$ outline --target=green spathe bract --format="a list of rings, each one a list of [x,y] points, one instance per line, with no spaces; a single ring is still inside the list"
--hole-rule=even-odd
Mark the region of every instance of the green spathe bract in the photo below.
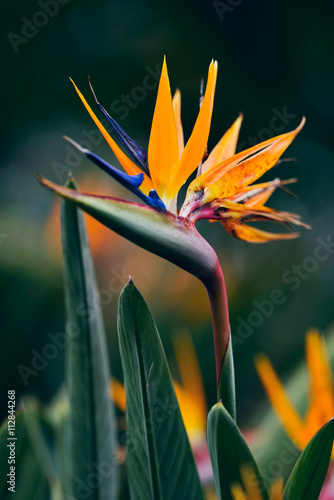
[[[127,449],[126,465],[132,500],[167,500],[186,499],[203,500],[203,496],[197,470],[181,415],[163,347],[153,319],[145,301],[131,281],[124,288],[120,296],[118,314],[118,331],[127,402],[126,409]]]
[[[69,485],[68,498],[79,498],[83,496],[90,500],[112,500],[117,498],[118,486],[118,472],[115,460],[116,442],[116,426],[113,408],[110,401],[109,390],[110,377],[106,342],[94,272],[83,214],[74,205],[63,201],[61,209],[62,242],[64,262],[64,277],[68,335],[66,379],[69,403],[68,441],[66,445],[69,463]],[[75,189],[74,181],[69,181],[68,186]]]
[[[216,254],[213,249],[203,237],[197,231],[193,222],[165,211],[105,196],[96,196],[78,192],[72,189],[55,184],[43,178],[39,177],[40,182],[45,186],[82,209],[106,226],[141,247],[177,265],[195,276],[203,282],[208,294],[212,315],[215,349],[218,395],[231,415],[235,418],[235,396],[232,351],[226,292],[223,274]]]

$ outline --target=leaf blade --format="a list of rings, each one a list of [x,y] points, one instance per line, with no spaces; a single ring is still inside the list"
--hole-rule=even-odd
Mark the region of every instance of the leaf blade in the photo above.
[[[120,297],[118,320],[118,330],[127,401],[126,415],[128,436],[131,444],[127,450],[127,466],[132,498],[137,499],[167,499],[178,498],[203,499],[200,483],[186,432],[183,423],[164,352],[155,324],[147,305],[131,281],[123,290]]]
[[[330,462],[333,445],[334,435],[334,420],[332,419],[323,426],[315,435],[308,444],[301,454],[289,478],[284,491],[284,500],[317,500],[319,496],[328,468]]]
[[[269,496],[263,479],[257,464],[241,433],[233,419],[220,401],[210,409],[208,420],[207,434],[209,451],[213,470],[215,486],[218,497],[225,500],[233,500],[231,489],[232,484],[237,483],[242,484],[242,477],[240,473],[242,466],[251,466],[262,494],[264,500],[269,500]]]
[[[109,385],[110,377],[105,336],[102,316],[99,307],[98,294],[85,224],[82,213],[72,204],[62,202],[61,209],[62,241],[64,261],[64,277],[68,340],[66,381],[70,404],[69,419],[69,445],[70,465],[69,469],[71,492],[79,495],[79,488],[83,489],[90,500],[108,500],[116,498],[118,486],[117,471],[113,458],[116,447],[116,425],[112,407],[109,397]],[[101,480],[98,486],[89,486],[88,481],[91,474],[97,474]],[[109,473],[104,477],[99,469],[102,463],[110,464]],[[69,181],[68,186],[76,189],[74,181]]]

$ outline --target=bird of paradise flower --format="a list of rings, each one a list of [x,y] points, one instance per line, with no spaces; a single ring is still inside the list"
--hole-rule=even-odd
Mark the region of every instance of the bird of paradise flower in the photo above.
[[[194,128],[188,141],[185,146],[181,118],[181,92],[177,90],[172,99],[167,69],[166,60],[164,59],[147,152],[125,133],[98,101],[92,89],[98,107],[107,120],[116,136],[127,151],[129,156],[124,154],[101,123],[76,85],[72,82],[85,107],[128,175],[124,175],[93,153],[66,137],[74,146],[100,167],[124,185],[150,206],[167,210],[180,215],[194,222],[202,219],[219,220],[232,236],[251,242],[258,243],[280,239],[288,239],[297,237],[298,233],[278,234],[260,230],[244,224],[245,221],[267,220],[288,225],[291,223],[309,228],[296,214],[281,212],[269,208],[264,205],[275,190],[296,179],[282,181],[278,178],[272,181],[249,186],[275,165],[305,123],[305,118],[294,131],[277,136],[239,153],[235,154],[239,132],[243,117],[240,115],[214,148],[208,156],[206,152],[212,114],[217,75],[217,62],[211,62],[206,90]],[[185,200],[180,210],[177,209],[177,200],[180,189],[198,166],[197,177],[190,183]]]
[[[218,395],[231,415],[235,416],[234,374],[226,292],[223,274],[215,252],[195,228],[195,222],[203,218],[220,221],[232,236],[254,243],[260,243],[274,240],[296,238],[300,233],[272,233],[249,226],[244,222],[262,220],[308,227],[297,215],[268,208],[264,205],[274,191],[289,181],[276,180],[259,184],[252,184],[277,163],[284,152],[304,125],[304,118],[295,130],[270,139],[239,153],[235,154],[236,145],[242,118],[239,117],[208,156],[206,152],[212,114],[217,75],[217,61],[210,63],[206,88],[191,136],[185,146],[181,118],[181,95],[178,90],[172,98],[166,63],[164,59],[147,152],[127,135],[96,99],[97,105],[128,155],[118,146],[101,123],[78,88],[74,85],[79,96],[93,120],[110,146],[126,173],[120,171],[95,154],[68,139],[76,147],[91,160],[141,199],[148,207],[109,197],[81,193],[38,177],[45,186],[82,209],[110,228],[146,249],[172,262],[200,279],[207,290],[211,308],[214,337]],[[177,198],[181,188],[197,168],[198,175],[189,185],[185,199],[179,211]]]

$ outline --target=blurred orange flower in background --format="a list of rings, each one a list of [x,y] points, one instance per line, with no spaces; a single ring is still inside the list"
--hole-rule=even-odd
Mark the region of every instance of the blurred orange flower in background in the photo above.
[[[242,485],[235,483],[231,486],[231,490],[232,496],[234,500],[263,500],[260,487],[256,480],[255,481],[256,476],[254,471],[252,467],[246,465],[241,468],[240,473],[242,480]],[[282,500],[283,496],[283,478],[278,478],[272,483],[270,490],[270,500]]]
[[[303,420],[295,408],[273,368],[267,356],[263,355],[258,356],[255,361],[256,368],[264,388],[276,414],[286,432],[290,438],[300,450],[303,450],[311,439],[322,426],[334,416],[334,390],[332,374],[324,337],[319,334],[318,330],[312,329],[306,333],[306,363],[311,383],[309,393],[309,407]]]

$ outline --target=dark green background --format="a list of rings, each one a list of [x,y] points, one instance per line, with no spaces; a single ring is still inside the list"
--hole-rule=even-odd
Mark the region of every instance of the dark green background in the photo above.
[[[22,36],[24,17],[31,21],[41,8],[36,1],[3,0],[2,55],[2,140],[0,233],[6,236],[0,242],[1,310],[0,391],[4,414],[7,389],[16,389],[18,394],[32,392],[48,402],[63,381],[63,358],[62,353],[25,387],[17,370],[19,364],[30,365],[32,348],[40,351],[45,344],[47,332],[61,332],[64,320],[61,264],[45,256],[43,225],[54,202],[54,196],[40,188],[33,175],[37,171],[56,182],[57,178],[51,164],[56,161],[64,164],[66,143],[61,139],[64,133],[80,141],[82,128],[92,129],[93,125],[68,80],[70,75],[89,97],[87,78],[90,74],[101,101],[109,111],[112,102],[141,85],[149,67],[155,69],[166,53],[172,88],[180,87],[183,98],[182,114],[186,138],[190,134],[198,108],[199,83],[213,57],[219,62],[218,81],[209,147],[213,146],[241,110],[245,117],[239,141],[267,139],[275,109],[294,115],[284,127],[284,132],[295,128],[304,114],[307,118],[306,126],[285,155],[298,158],[298,162],[284,163],[265,177],[299,177],[299,183],[292,188],[299,196],[299,201],[278,192],[271,206],[297,212],[314,227],[312,231],[303,230],[301,239],[264,245],[252,245],[232,239],[219,224],[200,223],[200,228],[219,254],[227,275],[227,290],[234,290],[230,298],[232,332],[237,333],[241,317],[245,322],[255,308],[253,300],[265,301],[274,289],[280,289],[286,298],[235,352],[239,415],[241,422],[247,425],[247,418],[262,393],[253,366],[253,356],[260,350],[268,353],[281,373],[288,371],[303,356],[304,334],[312,324],[323,329],[333,321],[334,253],[330,255],[292,291],[291,284],[282,282],[282,275],[313,255],[318,238],[334,238],[334,157],[332,148],[334,112],[333,24],[334,6],[328,1],[230,1],[228,11],[219,15],[214,2],[195,1],[163,2],[135,1],[69,1],[26,43],[20,43],[15,51],[8,37],[9,32]],[[124,119],[117,110],[113,115],[127,131],[145,146],[148,139],[156,92],[152,89]],[[209,321],[205,326],[192,325],[209,401],[214,402],[215,390],[212,340]],[[175,316],[167,306],[164,312],[153,310],[167,349],[171,353],[169,338]],[[105,314],[113,371],[120,377],[114,315]],[[89,169],[98,170],[84,161],[73,170],[76,178]],[[97,147],[95,151],[116,164],[105,145]],[[106,278],[100,268],[99,281],[102,287]],[[163,282],[152,293],[159,295]],[[138,280],[136,284],[140,290],[143,284]],[[130,246],[132,252],[139,252],[136,247]]]

